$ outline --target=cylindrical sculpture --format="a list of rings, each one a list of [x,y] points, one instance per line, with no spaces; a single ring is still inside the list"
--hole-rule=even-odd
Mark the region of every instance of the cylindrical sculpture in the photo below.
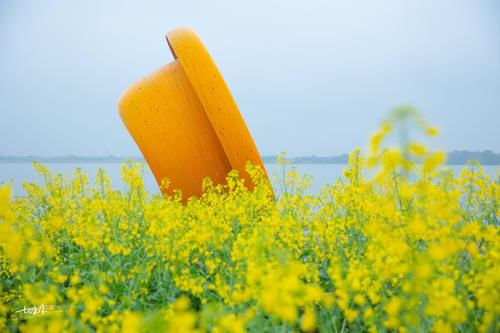
[[[239,170],[239,176],[245,180],[245,184],[251,188],[251,181],[245,169],[248,161],[265,169],[252,137],[225,82],[208,52],[196,34],[188,28],[177,28],[167,34],[167,41],[175,60],[137,82],[126,90],[119,101],[119,113],[126,127],[142,152],[159,185],[164,178],[170,179],[170,185],[166,193],[171,194],[174,189],[182,189],[183,201],[192,196],[200,196],[202,191],[202,180],[209,176],[215,184],[223,184],[228,172],[234,169]]]

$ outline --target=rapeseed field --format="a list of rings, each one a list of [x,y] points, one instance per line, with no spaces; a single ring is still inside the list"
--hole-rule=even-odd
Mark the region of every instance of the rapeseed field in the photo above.
[[[400,108],[391,114],[372,138],[365,154],[355,148],[342,177],[323,187],[320,193],[310,193],[312,179],[290,166],[282,154],[278,160],[283,172],[275,176],[274,191],[260,169],[251,165],[246,168],[256,185],[250,192],[235,171],[228,174],[226,185],[214,185],[207,178],[203,183],[204,195],[182,204],[180,192],[173,196],[152,195],[145,189],[141,176],[144,165],[129,163],[122,166],[122,179],[128,189],[124,191],[113,189],[104,171],[99,172],[93,185],[78,168],[71,177],[55,173],[41,164],[34,164],[44,184],[34,182],[23,184],[27,197],[12,197],[9,186],[0,187],[0,331],[41,332],[73,331],[78,332],[289,332],[496,332],[500,331],[500,173],[493,176],[484,174],[481,166],[473,162],[457,176],[441,167],[445,159],[445,153],[430,152],[426,145],[410,139],[408,125],[428,138],[437,134],[436,128],[428,126],[412,108]],[[390,147],[384,144],[392,134],[398,138],[399,145]]]

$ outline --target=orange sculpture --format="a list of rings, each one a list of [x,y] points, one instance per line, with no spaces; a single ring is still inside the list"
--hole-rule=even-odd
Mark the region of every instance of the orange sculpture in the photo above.
[[[202,192],[202,180],[209,176],[215,184],[223,184],[228,172],[234,169],[238,170],[240,178],[245,179],[245,184],[251,188],[251,180],[244,168],[249,161],[265,170],[261,157],[247,127],[225,82],[208,52],[196,34],[188,28],[177,28],[167,34],[166,39],[174,57],[174,61],[141,79],[126,90],[119,100],[119,113],[123,122],[143,154],[159,185],[165,177],[170,180],[170,185],[166,192],[171,195],[176,188],[183,191],[183,201],[192,196],[200,196]]]

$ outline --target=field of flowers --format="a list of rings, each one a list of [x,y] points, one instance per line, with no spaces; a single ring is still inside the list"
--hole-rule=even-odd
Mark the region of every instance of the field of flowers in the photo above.
[[[500,173],[493,177],[483,174],[481,167],[474,162],[458,176],[439,168],[445,157],[443,153],[434,152],[402,135],[398,148],[384,149],[383,142],[391,134],[405,133],[408,121],[432,137],[437,131],[422,122],[410,108],[396,111],[371,140],[366,157],[356,148],[343,176],[316,194],[310,193],[311,177],[300,174],[280,156],[283,173],[276,176],[274,192],[259,168],[248,165],[248,171],[257,186],[249,192],[235,171],[230,173],[224,186],[204,180],[204,197],[189,199],[186,205],[180,202],[181,193],[166,198],[146,192],[141,177],[142,164],[127,164],[122,167],[122,178],[127,187],[126,192],[113,189],[105,172],[99,172],[94,185],[77,169],[71,178],[53,173],[42,165],[34,164],[45,184],[30,183],[23,185],[28,196],[11,198],[9,186],[0,187],[0,331],[53,332],[66,330],[116,332],[285,332],[289,331],[350,332],[499,332],[500,326]],[[36,305],[38,314],[26,313]]]

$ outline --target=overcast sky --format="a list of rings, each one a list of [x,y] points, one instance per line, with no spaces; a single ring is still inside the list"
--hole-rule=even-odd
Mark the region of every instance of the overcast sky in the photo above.
[[[396,106],[409,103],[419,108],[427,119],[441,128],[442,133],[436,145],[447,150],[459,149],[500,151],[500,1],[445,0],[343,1],[276,1],[270,0],[232,1],[50,1],[0,0],[0,155],[116,155],[139,156],[140,152],[119,118],[116,102],[128,85],[173,60],[163,35],[175,27],[188,26],[197,32],[213,57],[228,85],[262,155],[268,155],[286,151],[290,155],[328,155],[349,152],[356,147],[364,147],[369,136],[387,111]]]

